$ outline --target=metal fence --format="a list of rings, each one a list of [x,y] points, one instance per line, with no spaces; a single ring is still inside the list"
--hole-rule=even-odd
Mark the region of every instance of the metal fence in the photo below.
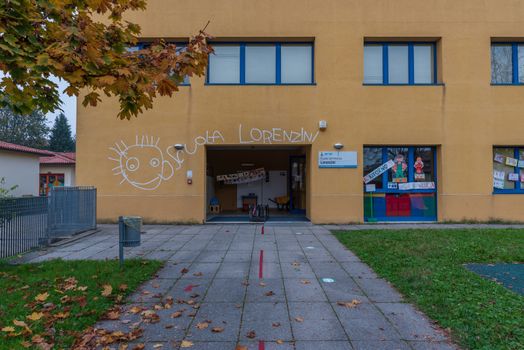
[[[25,252],[29,250],[47,245],[53,240],[66,236],[96,228],[96,189],[91,187],[63,187],[52,189],[48,197],[10,198],[0,199],[0,259]]]
[[[49,195],[48,212],[48,231],[50,239],[58,238],[87,230],[96,228],[96,189],[91,187],[57,187],[52,190]]]

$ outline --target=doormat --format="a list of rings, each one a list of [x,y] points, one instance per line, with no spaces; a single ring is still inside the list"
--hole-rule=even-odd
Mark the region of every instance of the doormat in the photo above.
[[[512,291],[524,296],[524,263],[504,264],[466,264],[465,267],[469,270],[485,278],[502,285]]]

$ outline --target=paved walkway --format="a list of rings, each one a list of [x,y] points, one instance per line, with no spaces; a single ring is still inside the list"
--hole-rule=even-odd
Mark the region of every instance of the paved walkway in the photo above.
[[[310,225],[266,226],[262,235],[261,226],[247,225],[166,226],[145,226],[141,247],[127,249],[127,256],[166,260],[166,265],[155,278],[141,287],[130,299],[119,321],[102,321],[97,326],[111,331],[116,330],[128,331],[134,326],[145,330],[138,342],[146,344],[146,349],[178,349],[182,342],[191,349],[234,350],[239,343],[250,349],[314,350],[385,349],[455,349],[442,332],[434,328],[429,320],[411,305],[404,302],[401,295],[337,241],[325,227]],[[52,258],[75,259],[97,259],[116,258],[118,250],[117,226],[113,225],[100,225],[100,232],[64,246],[54,248],[30,261],[40,261]],[[149,311],[136,313],[138,306]]]

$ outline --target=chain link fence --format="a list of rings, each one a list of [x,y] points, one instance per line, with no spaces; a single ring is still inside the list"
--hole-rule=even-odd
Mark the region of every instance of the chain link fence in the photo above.
[[[51,189],[48,197],[10,198],[0,199],[0,258],[12,256],[47,245],[54,240],[60,239],[81,232],[96,228],[96,188],[90,187],[60,187]]]

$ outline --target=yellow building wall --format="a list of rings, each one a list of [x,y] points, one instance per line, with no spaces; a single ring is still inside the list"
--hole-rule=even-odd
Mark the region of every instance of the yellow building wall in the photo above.
[[[140,24],[144,38],[183,38],[195,33],[210,20],[207,31],[219,39],[315,38],[315,86],[205,86],[203,78],[191,78],[191,87],[182,87],[173,98],[157,98],[153,109],[130,121],[117,120],[118,105],[115,100],[105,100],[96,108],[78,106],[77,145],[77,173],[79,185],[96,185],[99,195],[98,215],[101,220],[115,220],[118,215],[141,215],[149,222],[202,222],[205,218],[205,146],[198,146],[194,154],[181,153],[173,159],[168,148],[177,143],[187,144],[190,151],[202,142],[238,145],[240,124],[246,136],[250,128],[306,131],[313,136],[318,132],[318,120],[328,120],[328,127],[311,142],[307,140],[298,144],[311,144],[308,179],[308,214],[313,223],[359,222],[363,220],[362,165],[363,145],[438,145],[438,220],[487,219],[495,218],[524,221],[524,195],[492,195],[492,145],[524,145],[523,126],[524,97],[522,87],[490,86],[490,43],[493,38],[524,38],[524,2],[511,0],[395,0],[331,0],[327,1],[279,0],[250,1],[238,0],[148,0],[148,11],[133,13],[129,19]],[[439,76],[443,86],[363,86],[363,43],[365,38],[439,38]],[[147,186],[156,188],[141,189],[118,173],[118,155],[111,147],[142,143],[143,134],[159,148],[146,149],[146,158],[160,151],[163,172],[142,166],[136,176],[145,181],[157,179]],[[331,150],[336,142],[343,143],[346,151],[358,151],[358,169],[318,169],[318,152]],[[193,170],[193,185],[186,184],[186,170]]]

